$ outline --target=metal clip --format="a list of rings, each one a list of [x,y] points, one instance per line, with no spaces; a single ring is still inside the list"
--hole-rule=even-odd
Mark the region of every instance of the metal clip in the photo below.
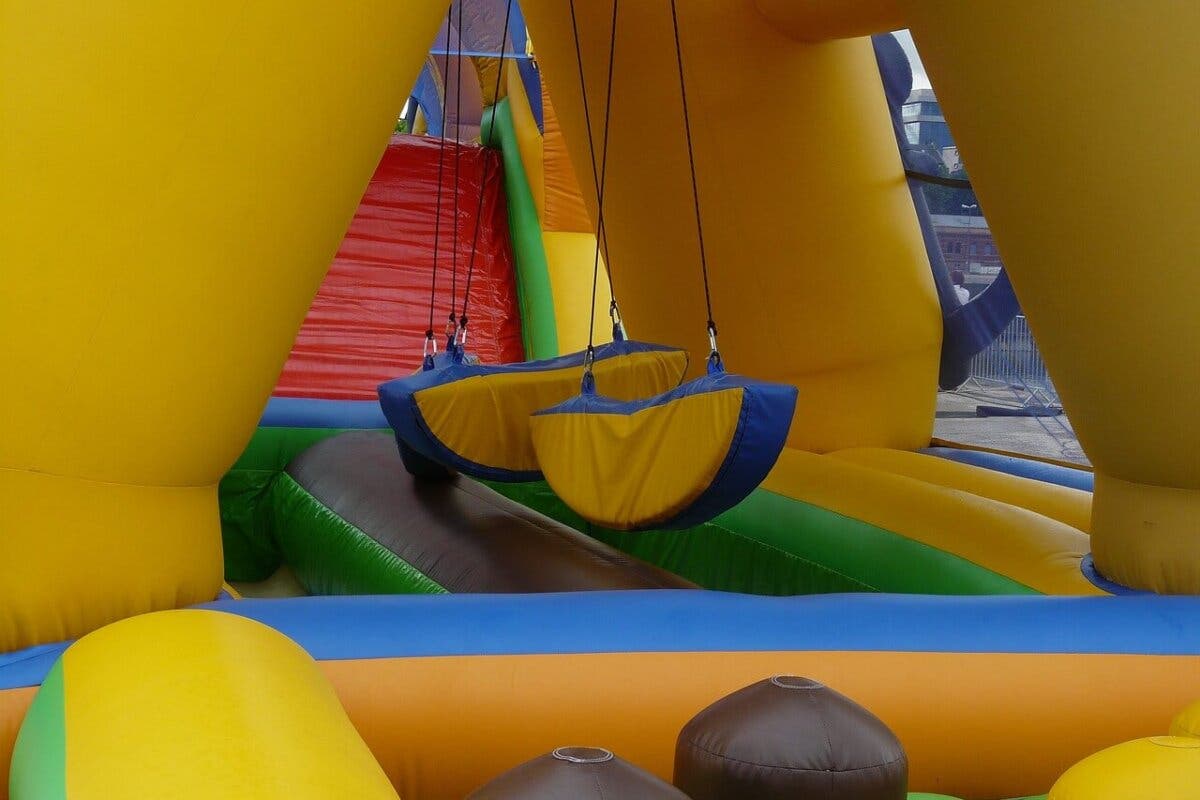
[[[610,301],[609,313],[612,323],[613,341],[625,341],[627,337],[625,326],[615,299]]]
[[[715,323],[709,319],[707,330],[710,347],[710,352],[707,360],[708,364],[707,370],[708,374],[716,374],[724,371],[723,362],[719,350],[717,340],[717,331]]]

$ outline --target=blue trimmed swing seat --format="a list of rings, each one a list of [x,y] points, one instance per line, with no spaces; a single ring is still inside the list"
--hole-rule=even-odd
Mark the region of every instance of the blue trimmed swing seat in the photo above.
[[[541,469],[553,491],[577,513],[592,523],[617,530],[686,528],[705,522],[737,504],[759,485],[773,467],[787,439],[799,394],[794,386],[754,380],[725,372],[717,361],[706,376],[688,382],[655,398],[631,401],[596,394],[594,385],[585,379],[583,392],[565,403],[536,412],[531,421],[533,443]]]
[[[535,412],[561,403],[576,394],[586,353],[581,352],[553,359],[496,366],[440,362],[435,368],[381,384],[378,390],[382,409],[394,431],[410,472],[423,478],[439,467],[482,479],[509,482],[537,481],[543,477],[530,436],[530,416]],[[597,383],[611,396],[626,401],[656,396],[679,385],[687,368],[688,356],[686,350],[632,341],[617,341],[596,348],[593,369]]]

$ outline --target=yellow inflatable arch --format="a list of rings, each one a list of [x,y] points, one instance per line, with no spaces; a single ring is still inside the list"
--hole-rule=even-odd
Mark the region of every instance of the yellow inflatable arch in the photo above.
[[[739,371],[801,388],[790,446],[820,452],[856,447],[916,448],[929,443],[940,335],[937,303],[866,34],[908,25],[922,50],[1021,299],[1097,476],[1092,525],[1095,560],[1103,574],[1126,585],[1164,592],[1200,592],[1200,408],[1197,240],[1200,106],[1191,100],[1200,64],[1200,5],[1186,3],[1092,4],[984,4],[931,0],[808,2],[696,0],[682,5],[680,26],[693,112],[696,151],[724,355]],[[429,0],[358,0],[350,8],[322,2],[54,4],[1,0],[0,175],[0,376],[0,626],[0,651],[75,636],[132,613],[184,605],[214,596],[222,578],[215,486],[248,439],[305,310],[388,135],[445,8]],[[624,3],[618,45],[609,172],[609,242],[625,316],[640,338],[686,345],[702,358],[706,348],[686,160],[666,3]],[[594,198],[578,86],[567,80],[575,59],[566,2],[527,0],[524,7],[585,198]],[[602,98],[609,0],[577,0],[589,96]],[[715,123],[734,99],[751,113],[745,130]],[[657,135],[645,136],[633,120],[653,120]]]

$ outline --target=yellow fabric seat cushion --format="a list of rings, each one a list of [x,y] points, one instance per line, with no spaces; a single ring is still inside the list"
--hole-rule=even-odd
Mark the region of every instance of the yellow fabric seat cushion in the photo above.
[[[741,388],[685,397],[668,404],[652,406],[630,414],[571,413],[538,415],[531,419],[532,436],[544,474],[555,493],[586,520],[617,530],[651,526],[678,514],[706,490],[725,461],[737,426],[742,399]]]
[[[470,377],[419,390],[414,397],[425,427],[445,447],[463,459],[478,464],[516,472],[532,472],[540,470],[529,432],[529,418],[534,412],[560,403],[579,393],[582,370],[580,366],[573,365],[557,369],[498,372]],[[634,352],[596,360],[594,370],[597,387],[607,395],[624,400],[641,399],[663,393],[678,385],[687,367],[687,352],[679,350],[662,349]]]

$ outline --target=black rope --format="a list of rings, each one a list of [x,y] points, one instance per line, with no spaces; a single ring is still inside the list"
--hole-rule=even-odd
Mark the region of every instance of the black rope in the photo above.
[[[453,347],[456,329],[455,318],[455,308],[457,301],[457,263],[459,239],[459,202],[461,190],[460,177],[461,151],[461,94],[463,63],[463,8],[466,0],[458,0],[458,15],[456,61],[455,146],[454,164],[453,223],[452,281],[447,328],[448,341],[447,351]]]
[[[612,26],[608,48],[608,83],[606,91],[604,113],[604,142],[601,146],[599,175],[596,171],[596,147],[592,135],[592,116],[589,112],[587,80],[583,76],[583,55],[580,49],[580,31],[575,15],[575,0],[571,0],[571,31],[575,38],[575,63],[580,73],[580,93],[583,97],[583,123],[588,129],[588,154],[592,159],[592,180],[596,186],[596,201],[600,199],[600,187],[604,182],[608,164],[608,116],[612,107],[612,67],[617,45],[617,6],[620,0],[612,0]],[[608,274],[608,313],[613,319],[613,324],[618,325],[617,295],[612,283],[612,260],[608,245],[608,230],[604,224],[604,215],[598,212],[596,223],[596,259],[599,260],[600,248],[604,248],[605,270]],[[595,320],[596,270],[593,265],[592,286],[592,316]],[[592,335],[588,332],[588,342],[592,341]]]
[[[611,19],[609,57],[607,71],[606,95],[600,163],[598,168],[587,97],[586,83],[574,0],[570,0],[570,11],[585,120],[588,136],[589,152],[594,181],[597,188],[597,237],[594,257],[589,324],[587,367],[590,371],[590,363],[594,350],[594,326],[599,264],[602,244],[607,255],[607,244],[604,225],[604,201],[613,81],[619,0],[614,0]],[[612,293],[611,264],[606,260],[610,278],[610,313],[616,310],[616,301]]]
[[[430,294],[428,327],[426,333],[426,340],[432,340],[435,308],[440,231],[444,162],[444,154],[447,124],[446,116],[449,81],[448,75],[450,54],[449,41],[449,34],[452,24],[453,4],[447,8],[447,44],[443,67],[443,90],[441,114],[442,127],[440,137],[435,220],[433,254],[433,273]]]
[[[695,165],[693,145],[690,127],[683,62],[675,0],[670,0],[670,4],[681,96],[695,215],[707,313],[707,325],[710,339],[715,343],[716,329],[713,314],[702,225],[702,219]],[[714,344],[712,355],[716,355],[716,349]]]
[[[477,250],[481,218],[484,200],[484,193],[481,185],[475,216],[475,224],[461,311],[458,321],[458,327],[464,335],[468,321],[467,312]],[[496,111],[499,100],[499,93],[504,72],[506,47],[512,7],[514,0],[507,0],[499,53],[499,60],[493,98],[491,123],[488,127],[488,138],[484,146],[491,146],[496,125]]]

